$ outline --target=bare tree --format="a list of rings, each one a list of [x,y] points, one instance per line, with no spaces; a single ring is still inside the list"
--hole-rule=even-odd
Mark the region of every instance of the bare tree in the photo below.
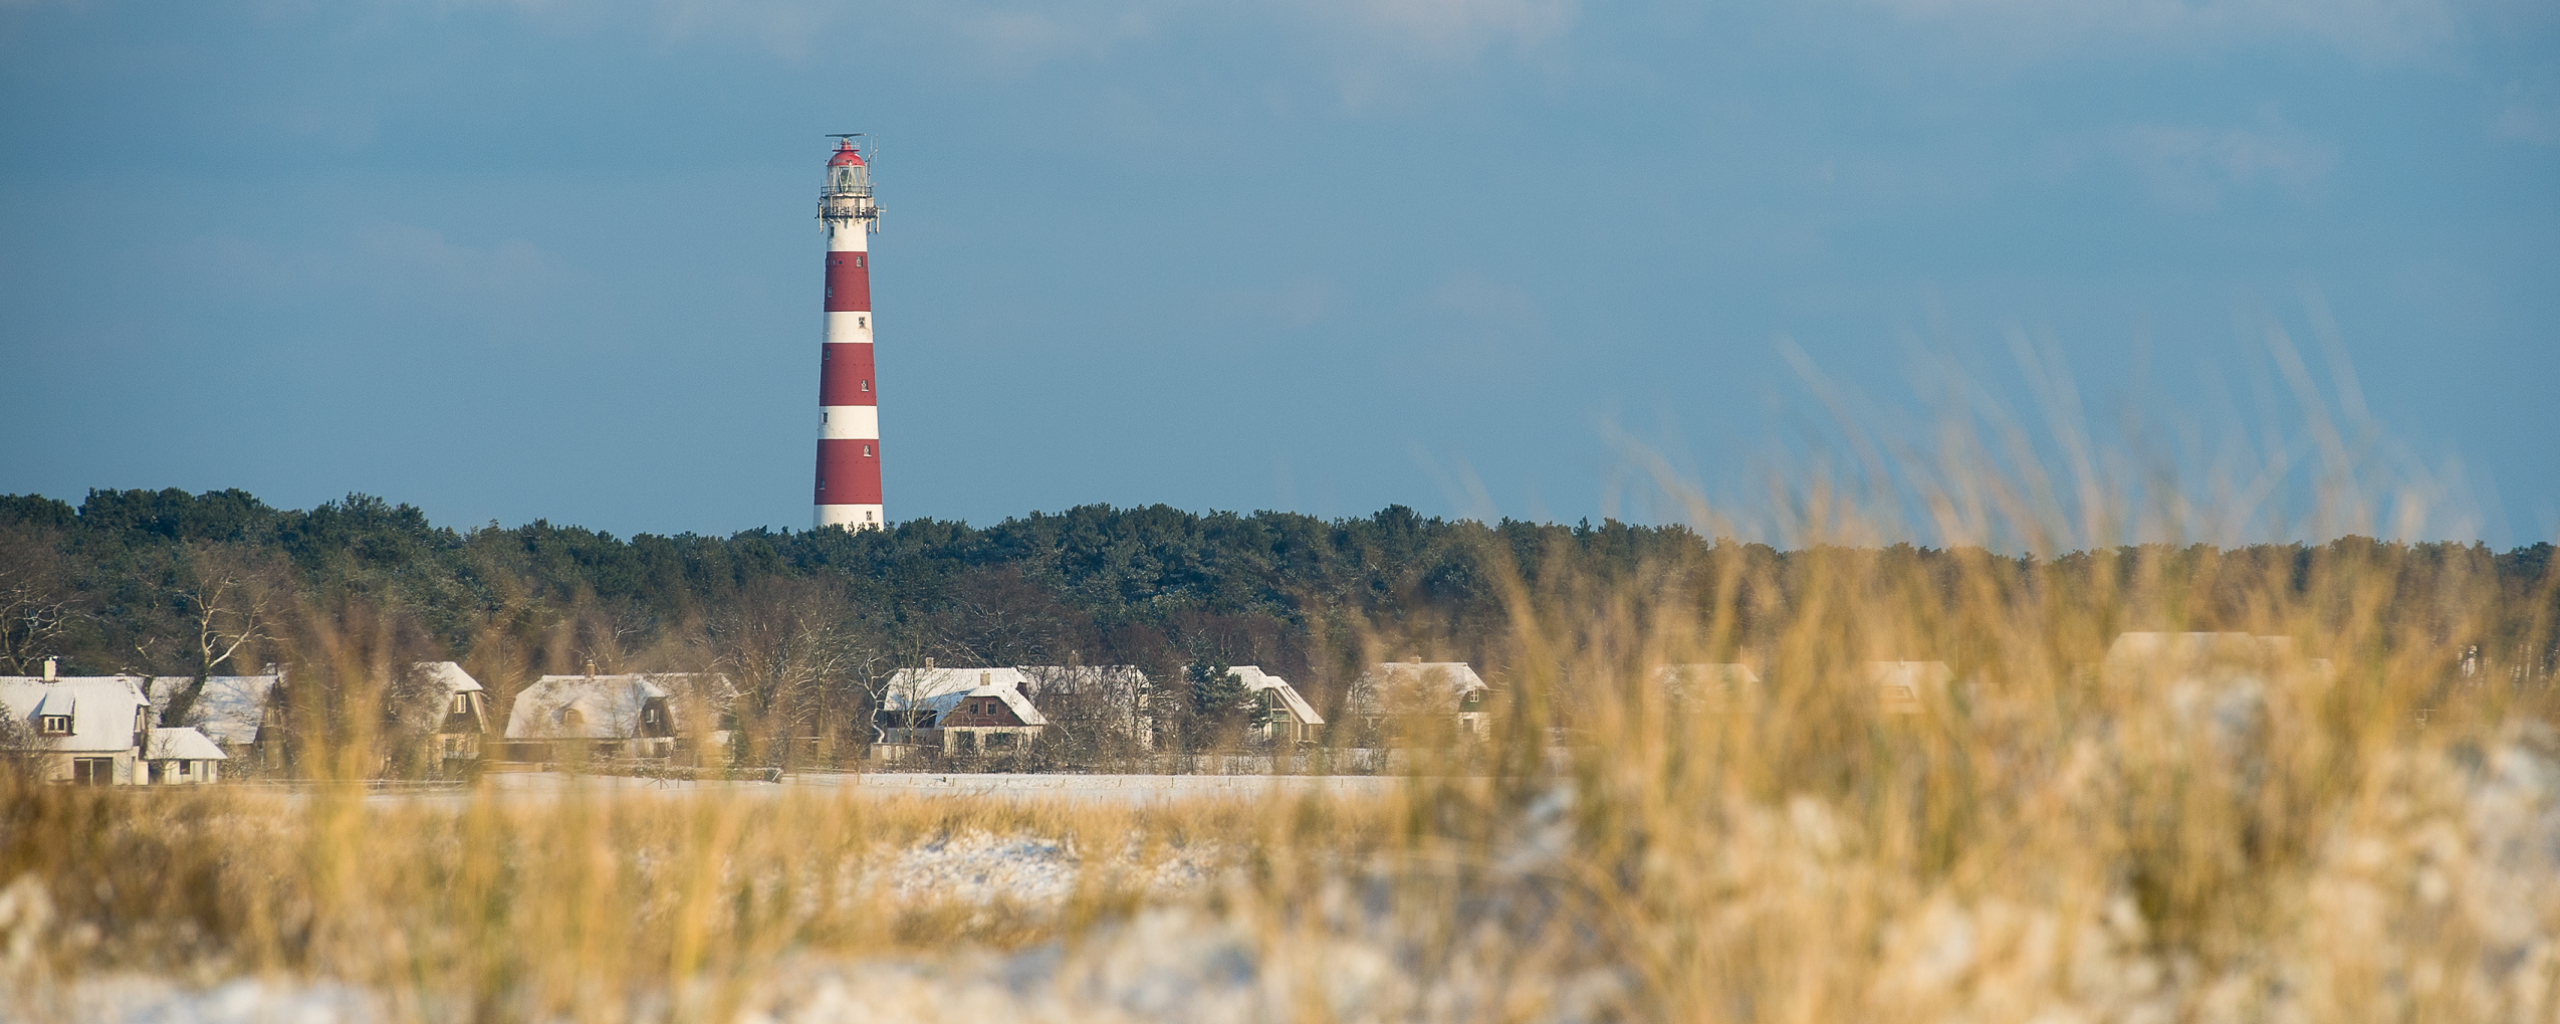
[[[270,568],[231,548],[190,543],[187,554],[190,582],[177,593],[192,632],[193,677],[170,700],[160,719],[164,727],[184,724],[207,679],[243,650],[268,639],[283,605]]]
[[[13,674],[29,674],[62,641],[65,629],[81,614],[64,584],[61,556],[51,539],[26,529],[12,528],[0,533],[0,662]]]
[[[887,658],[886,647],[843,611],[849,603],[837,587],[815,579],[769,579],[756,582],[703,625],[718,668],[734,676],[739,686],[739,719],[768,742],[781,744],[825,734],[833,716],[842,715],[869,686]]]

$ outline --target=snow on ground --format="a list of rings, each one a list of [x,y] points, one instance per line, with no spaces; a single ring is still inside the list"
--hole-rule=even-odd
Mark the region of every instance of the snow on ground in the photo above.
[[[939,898],[970,906],[1001,902],[1045,911],[1065,904],[1088,869],[1104,874],[1111,882],[1143,890],[1158,898],[1178,897],[1201,889],[1220,868],[1225,851],[1201,847],[1162,851],[1153,859],[1137,848],[1126,848],[1092,863],[1067,844],[1037,836],[965,832],[915,843],[881,861],[902,903]]]
[[[2377,767],[2393,778],[2385,799],[2342,820],[2314,864],[2302,934],[2277,934],[2268,948],[2214,969],[2154,942],[2133,899],[2080,909],[1936,898],[1885,927],[1877,991],[1914,1019],[2161,1020],[2311,1022],[2358,1015],[2397,1020],[2442,1010],[2449,1020],[2551,1021],[2560,999],[2560,744],[2545,730],[2523,730],[2491,749],[2404,755]],[[1559,910],[1557,879],[1572,855],[1570,800],[1560,792],[1522,814],[1488,870],[1421,930],[1398,901],[1408,878],[1352,869],[1299,904],[1280,909],[1237,898],[1224,914],[1176,900],[1077,936],[1011,953],[972,948],[894,957],[795,956],[774,964],[734,1019],[741,1024],[827,1024],[839,1021],[1266,1022],[1295,1020],[1597,1022],[1641,1012],[1637,980]],[[331,1024],[383,1018],[388,999],[324,982],[236,980],[196,989],[144,976],[81,978],[62,998],[57,1018],[119,1024]],[[1030,835],[953,834],[899,851],[900,886],[937,887],[970,900],[1052,904],[1066,897],[1085,858],[1069,845]],[[1748,810],[1730,866],[1752,880],[1817,884],[1843,824],[1810,799]],[[1213,856],[1167,859],[1169,887],[1215,885]],[[633,993],[634,1020],[677,1017],[666,995]],[[1751,898],[1783,886],[1757,884],[1740,889],[1733,916],[1753,928]],[[24,998],[0,1000],[0,1024],[37,1019]],[[0,951],[17,943],[9,920],[0,920]],[[16,922],[41,921],[41,908],[16,908]]]
[[[1394,776],[1171,775],[1097,775],[961,773],[861,773],[809,772],[784,775],[779,782],[665,780],[606,775],[577,775],[555,772],[490,773],[483,781],[487,792],[508,799],[555,799],[575,793],[591,796],[719,794],[723,796],[770,797],[793,791],[821,790],[868,797],[989,797],[1135,805],[1202,798],[1246,800],[1316,794],[1351,797],[1375,797],[1390,794],[1405,780]],[[472,791],[456,788],[384,792],[369,798],[381,801],[464,803],[474,798]]]
[[[1136,803],[1199,798],[1257,799],[1277,795],[1294,797],[1312,794],[1363,797],[1385,796],[1406,781],[1394,776],[978,774],[954,773],[806,773],[787,777],[784,784],[845,790],[865,795],[997,796],[1038,799]]]

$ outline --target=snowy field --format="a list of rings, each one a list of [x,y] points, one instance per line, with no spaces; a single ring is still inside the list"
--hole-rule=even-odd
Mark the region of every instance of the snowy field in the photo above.
[[[865,797],[971,797],[1138,805],[1198,799],[1242,800],[1319,795],[1356,798],[1386,796],[1406,780],[1393,776],[1132,775],[811,772],[784,775],[779,782],[658,780],[618,776],[540,772],[491,774],[483,779],[488,791],[506,798],[556,798],[576,793],[590,796],[717,794],[753,799],[793,792],[826,792]],[[370,800],[467,803],[472,793],[459,789],[425,789],[377,793]]]
[[[1143,859],[1124,849],[1085,849],[1038,834],[954,833],[882,848],[899,891],[948,893],[963,905],[1057,908],[1095,871],[1140,871],[1150,904],[1073,936],[1009,950],[957,945],[940,953],[849,957],[781,950],[739,991],[677,980],[582,1007],[580,1019],[805,1024],[845,1021],[1590,1021],[1640,1019],[1648,977],[1610,956],[1569,912],[1577,853],[1571,791],[1559,787],[1501,824],[1485,858],[1456,874],[1426,864],[1339,865],[1331,878],[1281,904],[1255,900],[1236,880],[1237,851],[1209,844]],[[2560,956],[2560,743],[2541,731],[2494,746],[2390,756],[2384,769],[2404,780],[2389,805],[2338,818],[2310,863],[2297,923],[2258,948],[2212,962],[2162,945],[2130,889],[2047,905],[1945,892],[1876,927],[1875,992],[1934,1011],[1913,1020],[2313,1022],[2342,1019],[2348,974],[2370,970],[2385,999],[2421,983],[2476,1011],[2458,1019],[2549,1022]],[[376,1020],[466,1021],[474,1009],[305,978],[241,976],[188,979],[120,972],[0,998],[0,1022],[69,1020],[129,1024],[330,1024]],[[1731,886],[1725,915],[1695,925],[1733,947],[1822,926],[1802,914],[1872,884],[1854,855],[1853,824],[1835,808],[1801,796],[1773,806],[1732,806],[1734,841],[1705,866]],[[633,780],[510,777],[507,792],[557,796],[588,785],[750,793],[826,784],[863,792],[971,792],[1031,799],[1146,800],[1269,793],[1294,785],[1391,786],[1392,780],[893,775],[664,787]],[[40,886],[0,888],[0,979],[47,929]],[[2472,956],[2430,959],[2433,929],[2472,936]],[[1419,918],[1409,894],[1435,892]]]

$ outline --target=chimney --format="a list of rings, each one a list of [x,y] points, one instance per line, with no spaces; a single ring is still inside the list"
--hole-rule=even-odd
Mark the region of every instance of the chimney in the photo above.
[[[42,680],[46,682],[57,681],[57,669],[58,657],[49,656],[44,659]]]
[[[935,661],[933,657],[927,656],[924,660],[924,666],[926,670],[930,671],[935,669]]]
[[[588,659],[585,665],[585,672],[587,677],[592,678],[596,675],[596,664],[592,659]]]

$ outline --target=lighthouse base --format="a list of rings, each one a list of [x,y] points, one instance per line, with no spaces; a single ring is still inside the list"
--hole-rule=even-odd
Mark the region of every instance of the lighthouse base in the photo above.
[[[849,530],[876,529],[885,529],[886,522],[882,504],[830,504],[816,506],[815,527],[822,528],[833,526],[841,526]]]

